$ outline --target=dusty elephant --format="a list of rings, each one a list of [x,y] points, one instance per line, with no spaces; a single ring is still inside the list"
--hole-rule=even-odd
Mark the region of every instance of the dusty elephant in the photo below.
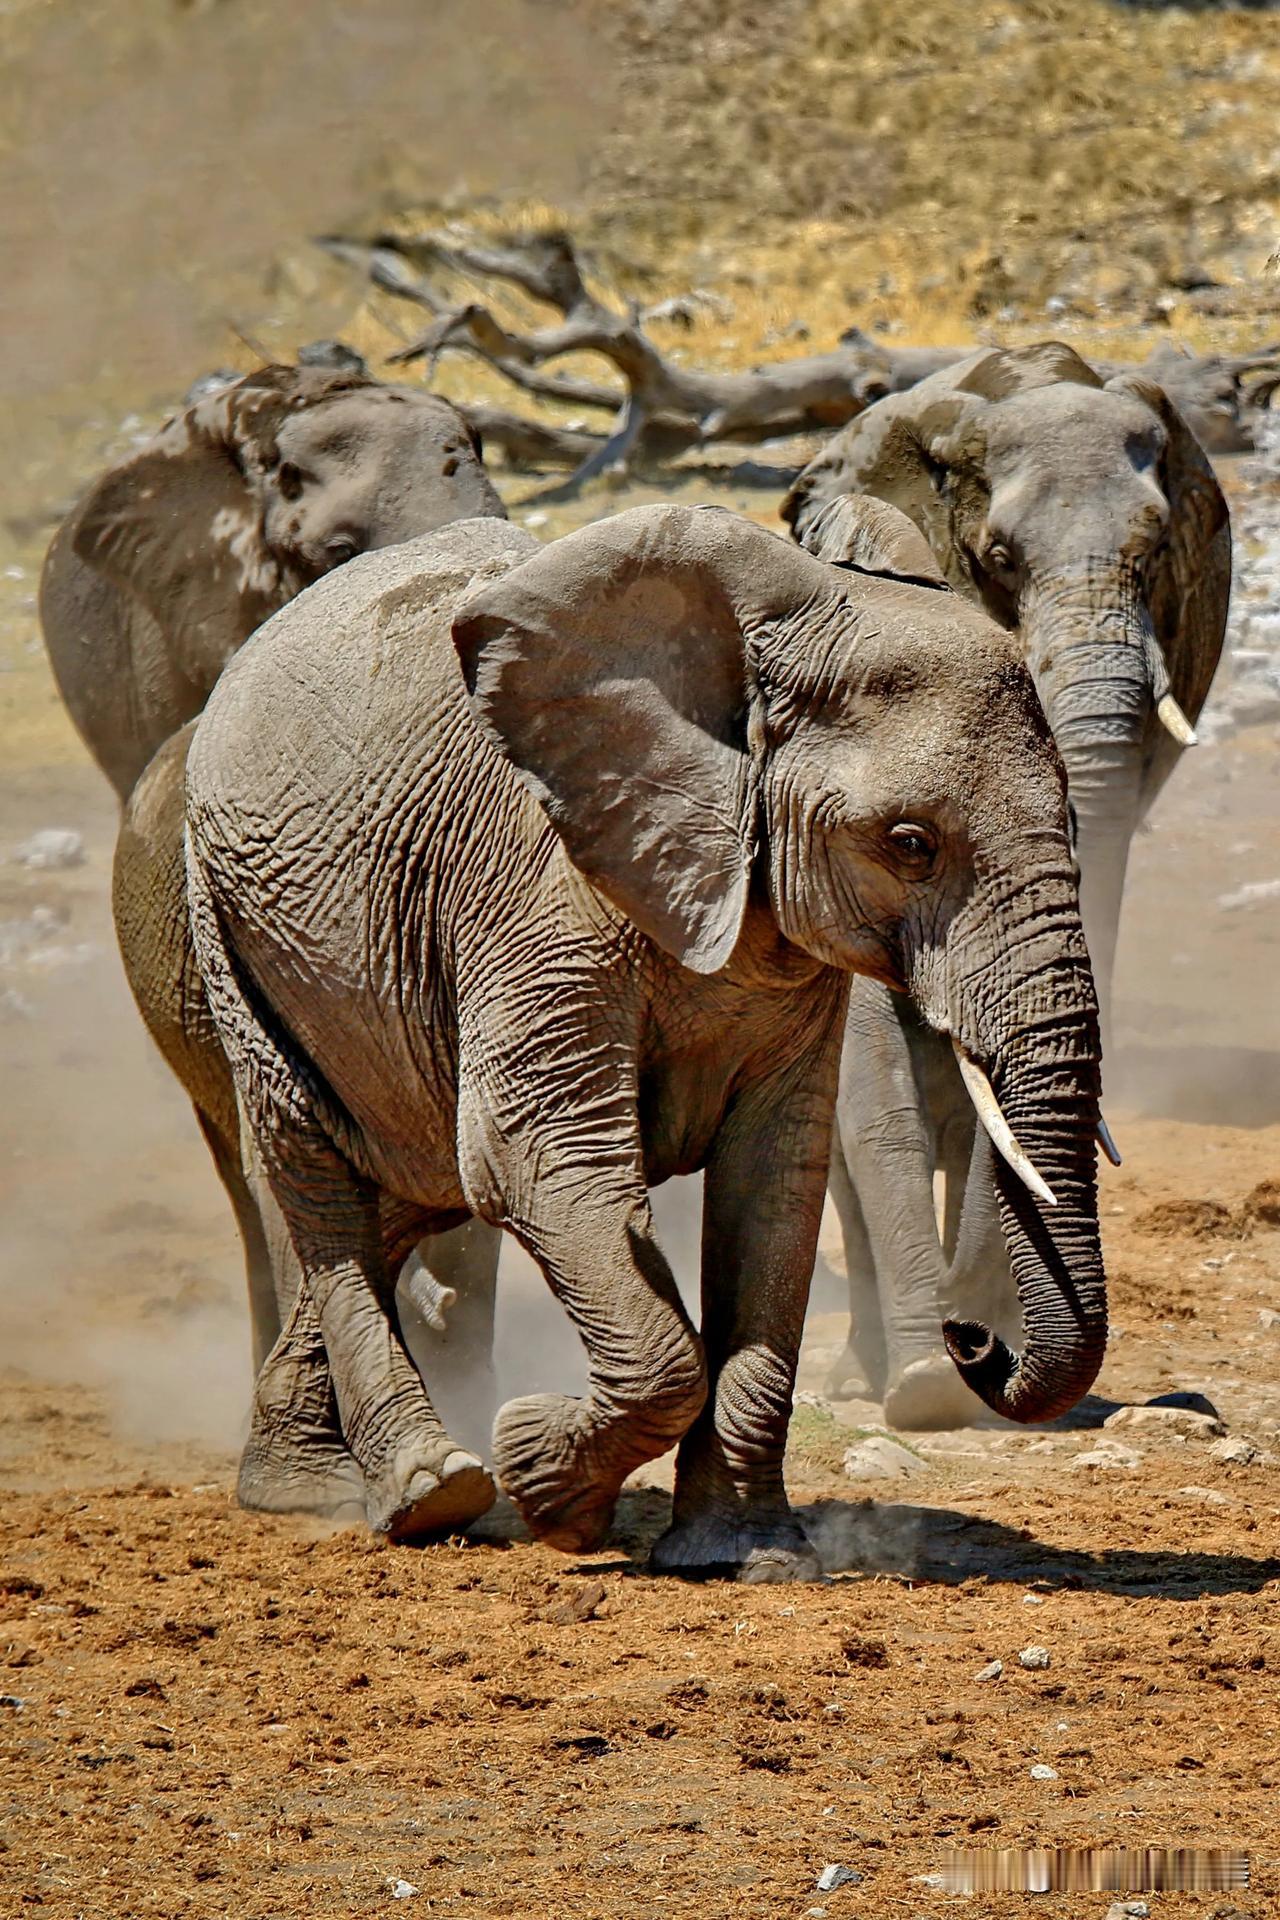
[[[233,1082],[204,1001],[186,924],[183,786],[191,717],[206,700],[222,664],[244,643],[257,620],[358,549],[384,546],[471,514],[503,515],[466,425],[446,402],[351,375],[273,367],[208,395],[169,424],[148,448],[98,481],[55,540],[46,568],[43,606],[49,650],[73,717],[124,801],[113,872],[113,913],[125,971],[148,1031],[187,1092],[233,1208],[245,1250],[255,1361],[259,1365],[281,1331],[280,1299],[293,1296],[292,1253],[266,1193],[248,1181],[242,1168]],[[489,1269],[490,1318],[497,1236],[474,1231],[468,1237],[475,1281],[445,1338],[484,1355],[489,1345],[487,1324],[478,1326],[481,1269]],[[447,1285],[458,1247],[446,1240],[423,1250]],[[138,763],[159,736],[163,741],[139,775]],[[431,1276],[423,1271],[410,1285],[429,1292]]]
[[[1104,1010],[1107,1005],[1130,839],[1187,744],[1221,654],[1230,584],[1230,536],[1225,503],[1204,453],[1161,389],[1139,372],[1102,379],[1068,347],[1050,344],[977,353],[867,411],[811,462],[784,502],[783,513],[800,542],[822,552],[839,543],[838,502],[847,495],[874,494],[907,512],[951,585],[1018,636],[1065,763],[1076,822],[1085,924]],[[844,1229],[853,1321],[850,1346],[833,1371],[831,1390],[883,1398],[888,1419],[901,1426],[958,1424],[977,1410],[946,1360],[937,1336],[938,1304],[999,1321],[1009,1299],[989,1205],[983,1217],[989,1158],[981,1139],[975,1156],[971,1106],[949,1048],[887,994],[863,982],[851,998],[850,1036],[858,1058],[874,1052],[879,1071],[857,1074],[840,1099],[832,1188]],[[941,1243],[934,1225],[931,1176],[938,1165],[946,1175],[946,1223]],[[960,1239],[961,1198],[970,1169],[971,1229]]]
[[[90,752],[123,800],[155,752],[201,709],[225,663],[259,624],[308,584],[357,553],[397,543],[459,517],[503,512],[468,426],[447,403],[413,389],[384,386],[351,372],[274,365],[207,395],[169,421],[148,445],[101,476],[55,535],[43,571],[39,612],[58,690]]]
[[[569,1551],[599,1544],[626,1474],[679,1441],[674,1523],[655,1549],[656,1567],[793,1578],[817,1568],[782,1487],[783,1445],[824,1190],[848,975],[859,970],[905,993],[979,1065],[1058,1203],[1047,1212],[1003,1162],[997,1184],[1028,1333],[1020,1356],[972,1324],[945,1329],[956,1366],[991,1405],[1015,1420],[1049,1419],[1087,1390],[1105,1348],[1105,1291],[1096,1220],[1097,1012],[1067,841],[1064,776],[1030,681],[1007,635],[945,588],[892,576],[899,516],[870,504],[865,571],[840,570],[720,509],[638,508],[542,548],[508,527],[475,520],[341,570],[276,617],[226,671],[196,731],[188,766],[188,880],[192,928],[211,1007],[305,1277],[292,1318],[260,1378],[239,1489],[247,1503],[272,1507],[310,1476],[318,1504],[340,1442],[362,1474],[370,1523],[397,1538],[461,1526],[493,1497],[488,1473],[441,1426],[386,1311],[398,1262],[420,1235],[477,1216],[511,1231],[535,1259],[585,1342],[592,1386],[583,1401],[547,1394],[508,1403],[494,1425],[496,1471],[536,1534]],[[690,1324],[652,1231],[648,1187],[705,1169],[701,1333]]]

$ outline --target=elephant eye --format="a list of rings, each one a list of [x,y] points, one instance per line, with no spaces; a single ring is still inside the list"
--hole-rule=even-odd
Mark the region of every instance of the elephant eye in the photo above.
[[[304,481],[301,470],[294,464],[286,461],[280,465],[277,475],[277,485],[282,498],[287,502],[292,502],[298,499],[303,491]]]
[[[937,856],[937,841],[932,831],[919,823],[904,821],[895,824],[888,830],[888,837],[896,865],[914,877],[923,877],[931,871]]]

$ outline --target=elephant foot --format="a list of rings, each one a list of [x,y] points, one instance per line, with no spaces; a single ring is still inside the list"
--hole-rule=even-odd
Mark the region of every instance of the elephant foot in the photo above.
[[[494,1481],[480,1460],[443,1433],[424,1441],[412,1441],[401,1446],[381,1472],[365,1481],[365,1512],[371,1529],[399,1545],[457,1533],[488,1510],[497,1496]]]
[[[364,1479],[354,1459],[335,1436],[267,1433],[256,1419],[240,1463],[236,1491],[238,1503],[247,1510],[274,1513],[304,1513],[324,1518],[362,1521],[365,1514]]]
[[[943,1352],[911,1362],[892,1378],[884,1394],[883,1407],[886,1426],[901,1431],[935,1431],[973,1426],[982,1410],[982,1404],[963,1382],[950,1358]]]
[[[840,1400],[862,1400],[879,1401],[883,1389],[884,1371],[883,1360],[878,1368],[858,1352],[851,1341],[838,1357],[828,1373],[824,1386],[824,1392],[828,1398]]]
[[[500,1409],[493,1427],[493,1455],[501,1488],[514,1502],[534,1537],[563,1552],[594,1551],[604,1543],[625,1472],[604,1474],[593,1464],[583,1416],[583,1402],[569,1396],[542,1393],[511,1400]]]
[[[724,1520],[708,1515],[677,1521],[655,1542],[648,1564],[651,1572],[693,1579],[729,1579],[748,1584],[782,1584],[820,1581],[825,1578],[819,1557],[795,1517],[788,1513],[769,1520],[757,1517],[748,1522]]]

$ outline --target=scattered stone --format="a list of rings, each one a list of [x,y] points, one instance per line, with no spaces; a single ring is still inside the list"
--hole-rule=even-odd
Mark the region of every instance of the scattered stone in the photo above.
[[[993,1681],[1001,1677],[1003,1670],[1003,1662],[997,1658],[989,1663],[974,1676],[976,1682],[983,1683]]]
[[[1259,1309],[1258,1317],[1259,1323],[1264,1331],[1275,1331],[1280,1328],[1280,1311],[1269,1308]]]
[[[855,1870],[840,1864],[826,1864],[816,1882],[816,1890],[821,1893],[827,1893],[835,1890],[842,1886],[859,1884],[863,1876]]]
[[[1108,1442],[1077,1456],[1067,1464],[1074,1470],[1133,1470],[1140,1464],[1140,1457],[1136,1451],[1114,1442]]]
[[[1023,1604],[1030,1605],[1039,1605],[1044,1604],[1044,1596],[1036,1593],[1028,1592],[1023,1595]]]
[[[1258,1458],[1258,1451],[1252,1444],[1241,1438],[1226,1438],[1215,1442],[1209,1448],[1210,1457],[1219,1462],[1229,1465],[1247,1466],[1253,1464]]]
[[[1059,1775],[1056,1769],[1044,1763],[1038,1763],[1030,1768],[1030,1777],[1034,1780],[1047,1782],[1057,1780]]]
[[[863,1479],[896,1480],[927,1472],[927,1464],[914,1452],[886,1435],[871,1434],[843,1455],[843,1470],[846,1477],[856,1480]]]
[[[1224,1423],[1214,1414],[1197,1411],[1184,1406],[1148,1404],[1141,1406],[1125,1406],[1106,1418],[1103,1424],[1105,1430],[1131,1430],[1163,1436],[1177,1435],[1187,1439],[1206,1440],[1224,1435],[1226,1431]]]
[[[1150,1910],[1149,1903],[1144,1900],[1125,1900],[1113,1902],[1103,1920],[1149,1920]]]
[[[549,515],[540,510],[536,510],[523,516],[523,524],[532,531],[542,528],[547,524]]]
[[[47,828],[37,832],[15,849],[14,858],[17,863],[38,870],[60,870],[76,867],[84,862],[84,840],[79,833],[69,829]]]
[[[393,1898],[401,1900],[417,1896],[419,1890],[417,1886],[403,1879],[394,1877],[387,1880],[387,1885]]]
[[[5,1693],[0,1695],[0,1708],[5,1708],[20,1712],[26,1704],[24,1700],[18,1696],[11,1694]]]
[[[1049,1650],[1040,1646],[1031,1645],[1023,1649],[1018,1656],[1020,1666],[1028,1670],[1044,1670],[1049,1668],[1051,1661]]]
[[[1195,1485],[1187,1485],[1176,1490],[1176,1497],[1195,1499],[1214,1506],[1224,1506],[1230,1503],[1228,1496],[1217,1490]]]

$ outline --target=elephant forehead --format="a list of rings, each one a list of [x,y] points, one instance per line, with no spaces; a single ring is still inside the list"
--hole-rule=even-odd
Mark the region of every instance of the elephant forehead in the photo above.
[[[1030,466],[1039,466],[1047,479],[1070,470],[1096,477],[1121,460],[1127,465],[1130,450],[1148,441],[1156,448],[1163,437],[1159,423],[1147,405],[1131,395],[1065,382],[1015,396],[992,410],[987,423],[988,470],[993,483],[1025,474]]]

